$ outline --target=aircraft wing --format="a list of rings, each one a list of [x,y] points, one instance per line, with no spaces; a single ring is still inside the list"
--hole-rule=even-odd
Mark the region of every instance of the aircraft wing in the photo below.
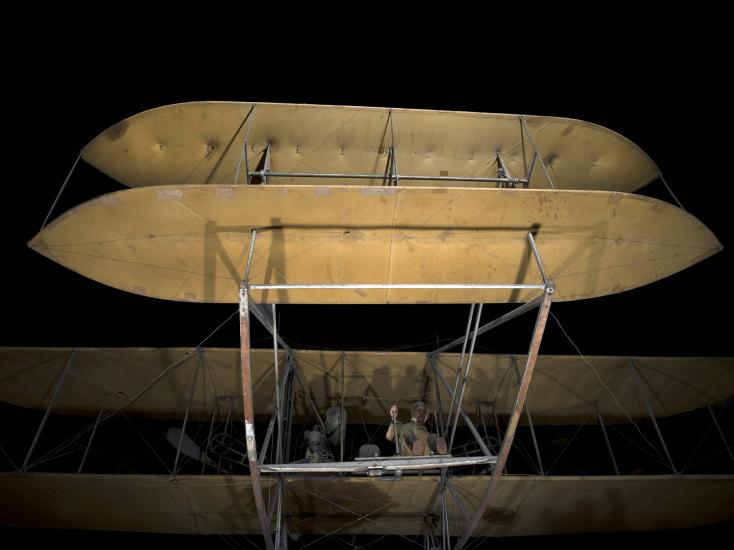
[[[165,418],[184,416],[195,368],[201,368],[190,411],[193,418],[206,419],[216,399],[223,406],[235,402],[233,410],[241,415],[240,349],[206,348],[199,353],[183,348],[0,348],[0,400],[20,406],[44,410],[50,396],[50,389],[74,352],[73,364],[53,406],[57,413],[95,416],[101,407],[108,412],[122,406],[127,414]],[[535,424],[579,424],[595,419],[598,411],[610,423],[624,423],[648,417],[646,406],[640,395],[636,375],[641,379],[655,416],[664,417],[725,401],[734,394],[734,358],[618,357],[539,356],[527,400]],[[450,399],[424,353],[399,352],[294,351],[295,364],[304,385],[294,384],[295,421],[305,421],[311,413],[305,390],[322,412],[340,397],[340,372],[344,360],[345,386],[344,404],[352,421],[362,418],[367,423],[383,424],[392,402],[407,410],[419,398],[436,409],[438,396],[446,408]],[[474,354],[463,407],[473,415],[479,403],[486,414],[509,415],[517,392],[517,380],[524,367],[525,356]],[[273,411],[273,350],[252,349],[251,358],[256,417],[267,419]],[[452,389],[460,355],[445,353],[438,356],[435,363],[442,377]],[[279,352],[280,369],[285,363],[285,352]]]
[[[300,173],[378,174],[376,179],[271,177],[270,183],[331,185],[336,184],[383,185],[390,162],[390,147],[394,146],[395,163],[401,175],[421,176],[427,180],[400,179],[400,185],[497,186],[493,183],[430,180],[431,177],[497,177],[499,152],[510,176],[529,179],[529,189],[549,189],[548,177],[533,153],[537,150],[556,189],[586,189],[633,192],[657,177],[658,169],[640,147],[613,131],[592,123],[559,117],[318,105],[222,102],[193,102],[159,107],[132,116],[106,129],[83,149],[83,159],[125,185],[136,187],[156,185],[229,185],[246,182],[245,170],[263,170],[266,152],[269,146],[268,165],[272,173]],[[247,159],[242,151],[247,136]]]
[[[169,476],[0,473],[0,515],[6,525],[68,529],[86,529],[188,534],[256,534],[260,532],[249,476],[183,476],[172,482]],[[734,504],[734,476],[660,476],[548,477],[504,475],[495,499],[474,533],[478,536],[522,536],[613,531],[640,531],[701,526],[732,519]],[[436,491],[439,476],[412,476],[397,481],[374,478],[286,478],[286,519],[289,533],[418,535],[425,533],[426,519],[432,524],[439,519],[427,508]],[[477,504],[490,477],[486,476],[454,476],[451,483],[470,509]],[[448,499],[451,534],[460,534],[467,520],[453,499]],[[274,482],[263,478],[263,491],[267,495]]]

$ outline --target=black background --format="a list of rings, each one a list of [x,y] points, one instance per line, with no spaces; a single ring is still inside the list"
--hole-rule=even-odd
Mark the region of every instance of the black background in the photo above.
[[[714,31],[701,35],[684,32],[644,39],[645,31],[621,25],[603,47],[592,41],[593,29],[579,36],[563,31],[523,48],[524,34],[497,36],[489,30],[466,45],[434,28],[411,32],[395,50],[392,42],[395,32],[387,20],[379,31],[364,35],[363,46],[355,50],[344,46],[345,33],[303,32],[284,41],[282,28],[274,35],[242,33],[235,45],[226,48],[215,39],[200,40],[189,30],[189,40],[151,40],[134,48],[137,29],[101,31],[76,44],[66,35],[8,55],[3,190],[3,323],[0,346],[195,346],[234,310],[236,306],[166,302],[118,291],[82,277],[29,250],[25,243],[38,231],[79,149],[110,125],[146,109],[181,101],[216,100],[321,103],[547,115],[576,118],[603,125],[624,135],[650,154],[687,210],[710,227],[725,247],[722,252],[680,273],[641,288],[607,297],[553,305],[552,310],[584,355],[734,356],[731,333],[734,289],[730,288],[732,167],[724,37]],[[280,331],[295,347],[327,347],[339,349],[430,349],[437,340],[461,334],[469,306],[324,307],[281,306]],[[51,218],[80,202],[122,187],[81,162]],[[483,352],[526,353],[533,320],[528,317],[479,340]],[[577,353],[554,322],[550,320],[540,353]],[[237,324],[233,320],[207,342],[209,346],[238,346]],[[135,535],[124,542],[150,546],[173,540]],[[81,534],[65,540],[84,546],[112,540]],[[671,201],[659,182],[642,192]],[[485,308],[485,318],[495,317],[511,308],[496,304]],[[254,328],[254,345],[269,346],[263,330]],[[42,535],[23,531],[27,541],[41,540]],[[594,539],[566,539],[564,543],[586,544]],[[637,542],[665,541],[638,535]],[[616,545],[627,540],[613,537],[605,539]]]

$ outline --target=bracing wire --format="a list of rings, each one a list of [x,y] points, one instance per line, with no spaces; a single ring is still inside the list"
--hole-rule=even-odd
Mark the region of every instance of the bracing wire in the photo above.
[[[82,155],[82,151],[79,151],[75,161],[71,169],[67,175],[43,222],[39,231],[43,230],[49,219],[53,210],[55,207],[60,197],[68,183],[72,174],[74,171]]]
[[[115,415],[135,401],[170,372],[174,368],[179,366],[194,356],[190,352],[186,352],[184,356],[174,361],[134,396],[125,403],[102,417],[98,421],[98,425]],[[72,444],[76,444],[76,439],[87,433],[94,427],[94,422],[63,442],[27,467],[30,468],[36,466],[41,463],[45,462],[46,458],[55,454]],[[195,350],[199,349],[232,318],[240,312],[238,307],[232,313],[211,332],[193,349]]]
[[[658,450],[643,433],[634,421],[628,411],[624,408],[610,388],[605,383],[595,367],[586,359],[574,341],[570,337],[567,332],[553,312],[550,312],[550,314],[556,322],[563,333],[575,349],[584,363],[591,368],[602,386],[611,397],[614,402],[624,413],[627,418],[647,444],[659,454]]]

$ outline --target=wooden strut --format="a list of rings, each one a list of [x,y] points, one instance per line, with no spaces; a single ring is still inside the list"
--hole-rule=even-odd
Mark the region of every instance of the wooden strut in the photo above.
[[[240,334],[241,356],[242,390],[246,437],[246,442],[250,472],[250,478],[254,499],[263,536],[268,550],[274,550],[260,480],[254,424],[254,413],[250,355],[250,337],[248,293],[247,283],[243,283],[240,287]]]
[[[453,550],[461,550],[464,546],[482,518],[489,503],[494,497],[512,445],[519,419],[523,409],[548,316],[552,299],[553,286],[549,285],[545,291],[538,313],[527,358],[526,367],[523,374],[516,400],[493,472],[490,481],[471,521],[467,526],[461,538],[457,543]]]

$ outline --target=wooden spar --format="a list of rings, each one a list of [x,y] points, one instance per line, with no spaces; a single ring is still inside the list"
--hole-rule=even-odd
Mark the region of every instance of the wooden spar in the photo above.
[[[483,516],[488,505],[496,493],[514,438],[520,415],[523,409],[548,316],[552,299],[553,287],[549,286],[544,293],[543,300],[540,306],[528,354],[526,367],[522,377],[515,404],[493,473],[483,497],[471,521],[467,526],[461,538],[453,550],[461,550]]]
[[[250,472],[250,478],[255,502],[263,536],[268,550],[273,550],[273,545],[270,533],[260,480],[260,475],[257,458],[257,450],[254,427],[254,413],[252,383],[250,364],[250,337],[247,284],[242,284],[240,288],[240,338],[241,356],[242,390],[246,437],[246,442]]]

